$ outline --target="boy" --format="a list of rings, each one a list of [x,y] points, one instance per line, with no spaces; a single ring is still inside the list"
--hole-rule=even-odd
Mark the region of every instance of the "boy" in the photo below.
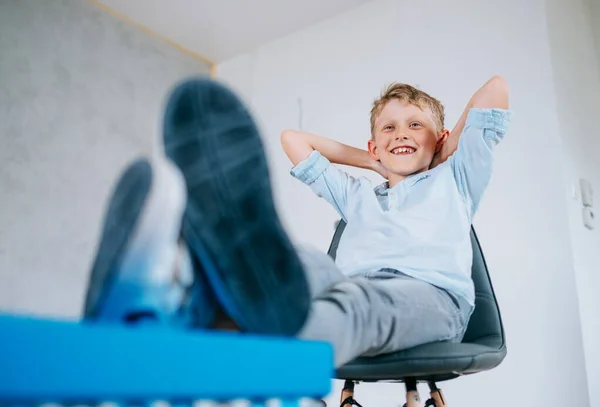
[[[506,83],[495,77],[474,96],[453,133],[443,130],[443,107],[431,97],[406,86],[398,95],[390,93],[375,104],[372,115],[372,134],[368,153],[313,135],[288,131],[282,135],[283,147],[295,165],[292,172],[332,204],[349,223],[339,248],[337,266],[326,254],[297,253],[284,232],[274,208],[264,150],[254,122],[237,97],[227,89],[209,80],[189,80],[176,87],[168,102],[164,119],[164,140],[167,159],[138,160],[125,171],[113,193],[93,268],[84,309],[84,319],[121,323],[160,323],[186,328],[211,329],[233,325],[241,331],[331,341],[337,367],[360,355],[381,354],[437,340],[460,340],[473,307],[473,291],[469,276],[470,265],[469,224],[490,174],[491,148],[503,137],[508,121]],[[353,179],[331,165],[329,161],[375,169],[390,181],[374,190],[365,179]],[[429,171],[435,152],[438,166]]]
[[[319,317],[309,319],[301,335],[308,338],[326,339],[335,344],[337,363],[344,363],[354,356],[383,354],[434,341],[461,341],[474,305],[474,290],[470,275],[472,260],[470,233],[471,221],[491,174],[491,150],[504,135],[508,121],[508,87],[502,78],[494,77],[475,94],[452,134],[444,128],[444,108],[439,101],[409,85],[393,84],[374,102],[371,114],[371,138],[368,142],[368,151],[357,149],[320,136],[289,130],[283,132],[281,139],[284,150],[294,165],[292,175],[310,186],[316,194],[330,202],[347,224],[337,250],[336,269],[329,267],[315,275],[308,273],[313,280],[324,278],[347,282],[322,289],[320,299],[313,304],[313,310]],[[374,170],[389,181],[375,188],[366,178],[353,178],[330,163],[342,164]],[[321,323],[340,328],[328,330]],[[324,277],[325,270],[334,276]]]

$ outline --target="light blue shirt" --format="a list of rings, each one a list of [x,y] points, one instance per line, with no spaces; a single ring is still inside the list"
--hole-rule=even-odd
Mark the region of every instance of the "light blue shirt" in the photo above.
[[[470,229],[473,217],[491,177],[493,164],[493,150],[507,132],[511,112],[500,109],[471,109],[456,152],[445,162],[430,170],[410,176],[392,188],[385,183],[376,187],[365,177],[355,178],[333,165],[316,150],[310,156],[291,170],[292,175],[311,187],[316,194],[329,202],[347,223],[337,251],[336,264],[345,275],[354,276],[386,268],[391,268],[446,290],[474,305],[475,295],[471,272],[473,254],[470,239]]]

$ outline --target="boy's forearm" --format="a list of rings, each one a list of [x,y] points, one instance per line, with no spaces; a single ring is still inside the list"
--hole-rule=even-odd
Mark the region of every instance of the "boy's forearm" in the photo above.
[[[284,150],[294,165],[296,165],[307,158],[314,150],[318,151],[332,163],[352,166],[360,168],[373,169],[373,161],[370,157],[368,151],[352,147],[328,138],[309,133],[293,130],[284,130],[281,135],[281,142]]]
[[[494,108],[501,109],[508,109],[508,100],[509,90],[508,85],[505,79],[499,76],[495,76],[489,80],[472,96],[464,110],[459,120],[451,132],[442,149],[439,154],[435,157],[432,167],[444,161],[454,153],[457,149],[460,137],[464,130],[469,112],[472,108],[485,109],[490,109]]]

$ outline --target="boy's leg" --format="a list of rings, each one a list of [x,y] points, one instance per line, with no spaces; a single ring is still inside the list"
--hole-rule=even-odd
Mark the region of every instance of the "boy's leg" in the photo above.
[[[298,247],[297,251],[304,267],[309,285],[311,298],[314,299],[318,298],[329,290],[335,285],[348,280],[348,277],[344,276],[335,264],[334,260],[328,255],[321,251],[312,248],[304,247]]]
[[[165,160],[158,159],[153,162],[140,158],[128,166],[115,186],[104,217],[104,226],[93,265],[84,305],[83,316],[86,321],[123,322],[134,323],[151,320],[172,325],[183,325],[206,326],[212,319],[216,305],[207,285],[200,279],[193,279],[190,261],[185,245],[179,239],[182,214],[185,206],[185,194],[184,181],[176,167]]]
[[[314,299],[309,318],[299,337],[306,339],[327,341],[333,344],[335,351],[335,362],[338,367],[360,356],[371,356],[388,353],[435,341],[457,340],[462,335],[464,324],[461,311],[452,298],[444,291],[424,282],[408,277],[399,277],[370,279],[364,278],[353,278],[340,282]]]
[[[271,190],[266,158],[257,128],[249,113],[237,97],[226,88],[210,80],[194,79],[182,83],[175,88],[169,98],[164,119],[164,143],[167,156],[178,165],[186,181],[188,199],[182,226],[182,233],[198,265],[196,275],[206,277],[221,306],[242,330],[257,333],[284,335],[295,335],[304,325],[310,306],[310,299],[308,285],[302,264],[280,222],[276,212]]]
[[[252,119],[237,97],[225,88],[209,80],[189,80],[176,87],[169,98],[164,121],[164,137],[166,154],[179,168],[164,160],[153,164],[144,159],[131,165],[121,178],[111,198],[101,239],[87,292],[84,316],[86,320],[128,322],[151,319],[191,327],[208,328],[215,325],[214,315],[222,310],[243,330],[256,333],[294,335],[301,329],[309,312],[310,294],[302,263],[279,222],[271,193],[269,175],[260,137]],[[186,241],[185,245],[179,240],[181,232]],[[190,277],[185,272],[193,267],[194,271]]]
[[[360,356],[371,356],[402,350],[421,344],[435,341],[460,339],[464,328],[463,313],[456,302],[446,292],[426,283],[401,274],[382,271],[370,273],[370,277],[349,278],[343,275],[329,256],[322,252],[309,249],[300,249],[298,252],[305,268],[313,300],[308,320],[298,337],[306,339],[331,342],[335,350],[335,362],[338,367]]]

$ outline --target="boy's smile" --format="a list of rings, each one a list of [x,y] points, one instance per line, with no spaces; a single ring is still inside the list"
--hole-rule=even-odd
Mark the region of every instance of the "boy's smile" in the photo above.
[[[438,130],[430,110],[422,110],[417,106],[394,99],[387,103],[376,120],[372,138],[368,144],[369,152],[374,160],[380,161],[388,173],[390,188],[410,175],[428,170],[434,155],[440,149],[448,134],[447,130]]]
[[[402,145],[392,149],[390,152],[395,155],[401,155],[399,156],[413,154],[416,150],[417,149],[411,146]]]

